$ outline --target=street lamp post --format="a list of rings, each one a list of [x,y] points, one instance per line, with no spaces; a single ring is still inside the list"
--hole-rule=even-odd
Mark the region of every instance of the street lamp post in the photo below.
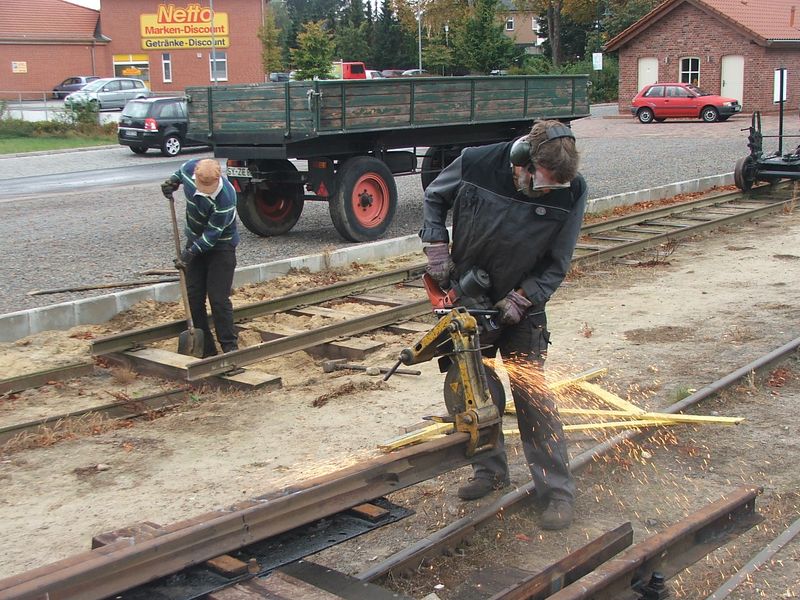
[[[446,47],[449,47],[449,22],[445,22],[444,29],[446,37]]]
[[[422,74],[422,54],[421,31],[421,16],[422,12],[420,9],[419,0],[418,0],[417,9],[418,31],[418,60],[420,75]]]
[[[209,0],[209,5],[211,16],[210,15],[211,37],[212,48],[211,53],[211,69],[213,85],[216,86],[217,84],[217,76],[216,53],[215,34],[213,0]]]

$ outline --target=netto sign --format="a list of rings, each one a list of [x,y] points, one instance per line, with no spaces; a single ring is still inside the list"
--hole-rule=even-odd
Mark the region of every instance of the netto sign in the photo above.
[[[229,30],[227,13],[212,12],[210,8],[195,4],[188,4],[183,8],[170,4],[159,4],[155,14],[140,14],[140,30],[143,49],[187,49],[208,48],[213,47],[224,48],[229,46]]]

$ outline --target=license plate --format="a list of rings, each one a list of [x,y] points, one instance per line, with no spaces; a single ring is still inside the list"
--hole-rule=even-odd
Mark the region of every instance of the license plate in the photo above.
[[[226,167],[227,177],[237,177],[250,178],[252,177],[251,173],[247,167],[232,167],[228,166],[230,167]]]
[[[125,136],[130,137],[137,137],[137,132],[134,130],[124,130],[123,133]]]

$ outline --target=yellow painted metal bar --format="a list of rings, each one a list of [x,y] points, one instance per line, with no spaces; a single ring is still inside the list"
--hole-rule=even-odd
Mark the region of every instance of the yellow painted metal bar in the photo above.
[[[615,429],[653,427],[671,425],[677,424],[670,421],[654,419],[640,419],[638,420],[603,422],[580,424],[563,425],[564,432],[574,432],[598,429]],[[503,429],[504,435],[519,435],[519,428]]]
[[[433,424],[415,431],[404,434],[377,446],[382,452],[389,452],[405,446],[430,440],[435,436],[448,433],[454,430],[454,423],[433,423]]]
[[[579,382],[577,387],[595,396],[606,403],[624,411],[635,414],[640,414],[645,412],[644,410],[597,385],[589,382]]]
[[[593,416],[604,417],[646,419],[654,419],[668,421],[673,421],[677,423],[702,423],[713,424],[736,425],[745,420],[741,417],[712,416],[700,415],[674,414],[654,412],[647,412],[632,414],[628,411],[599,409],[567,408],[560,408],[559,413],[563,415]]]
[[[554,381],[553,383],[548,384],[549,389],[554,392],[584,382],[599,378],[607,374],[608,368],[595,368],[578,374],[574,376]],[[515,414],[516,412],[513,402],[506,402],[505,414]]]

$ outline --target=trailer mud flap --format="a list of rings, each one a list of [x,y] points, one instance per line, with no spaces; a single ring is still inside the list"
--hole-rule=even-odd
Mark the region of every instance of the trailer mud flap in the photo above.
[[[334,170],[334,165],[332,160],[323,158],[309,159],[308,164],[309,189],[320,198],[328,198],[332,196],[336,193],[336,180]]]

